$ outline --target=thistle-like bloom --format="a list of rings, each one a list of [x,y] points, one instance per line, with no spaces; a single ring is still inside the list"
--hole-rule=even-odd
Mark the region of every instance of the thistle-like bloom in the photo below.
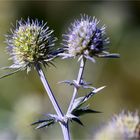
[[[109,123],[108,125],[107,125],[97,133],[94,140],[117,140],[115,139],[123,140],[136,139],[140,139],[140,116],[139,118],[137,111],[136,113],[132,113],[128,112],[128,113],[123,112],[118,115],[115,115]]]
[[[50,30],[48,26],[46,25],[47,23],[40,22],[37,20],[34,21],[28,18],[27,22],[23,20],[17,21],[16,28],[11,30],[11,34],[7,35],[6,36],[6,40],[8,52],[10,54],[11,58],[9,58],[13,60],[13,65],[12,65],[8,68],[11,68],[23,70],[27,69],[27,71],[30,71],[31,67],[38,63],[43,64],[44,66],[50,62],[56,55],[56,54],[53,47],[56,40],[56,39],[53,35],[53,30]]]
[[[109,48],[107,46],[109,43],[109,39],[106,35],[105,26],[100,27],[98,26],[99,22],[95,17],[92,18],[86,15],[82,16],[81,15],[81,20],[75,20],[75,21],[72,25],[67,34],[64,34],[64,40],[63,38],[64,43],[63,44],[65,47],[65,53],[62,54],[63,58],[74,57],[79,56],[83,56],[88,59],[92,61],[94,61],[94,60],[93,56],[102,57],[118,57],[118,55],[114,54],[110,54],[107,52],[105,51]]]

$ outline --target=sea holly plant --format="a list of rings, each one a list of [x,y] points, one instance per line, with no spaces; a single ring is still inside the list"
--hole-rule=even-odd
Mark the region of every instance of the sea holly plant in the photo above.
[[[106,35],[105,26],[99,27],[99,21],[94,16],[93,18],[86,15],[81,15],[81,19],[74,22],[69,29],[67,33],[63,35],[63,44],[62,42],[63,47],[56,49],[55,46],[55,42],[57,39],[53,34],[53,30],[49,29],[46,22],[45,24],[42,20],[40,23],[37,19],[32,21],[29,17],[27,21],[22,19],[16,23],[15,29],[11,29],[11,33],[6,36],[7,50],[10,55],[10,58],[13,62],[12,66],[4,67],[1,69],[8,69],[12,70],[11,72],[6,74],[0,78],[3,78],[16,73],[20,71],[25,70],[28,72],[32,71],[32,68],[36,70],[43,85],[56,112],[56,114],[46,113],[46,119],[37,121],[31,124],[36,126],[36,129],[45,128],[43,127],[48,127],[55,124],[55,123],[59,123],[62,129],[63,137],[64,135],[64,140],[70,140],[70,132],[69,128],[70,122],[75,122],[81,125],[83,125],[80,119],[81,116],[86,114],[93,113],[97,113],[101,112],[89,108],[88,101],[97,93],[105,87],[104,86],[97,88],[93,87],[91,83],[84,80],[83,75],[87,60],[94,62],[96,58],[117,58],[120,56],[117,54],[112,54],[108,52],[109,39]],[[78,63],[80,63],[79,71],[77,77],[77,79],[72,81],[65,80],[58,83],[65,83],[74,87],[73,93],[68,109],[66,113],[64,113],[59,105],[51,88],[49,84],[42,68],[43,67],[47,68],[48,65],[53,64],[53,59],[59,57],[63,59],[70,58],[78,58]],[[85,89],[86,87],[92,91],[89,93],[85,94],[85,96],[81,96],[78,93],[79,88]]]

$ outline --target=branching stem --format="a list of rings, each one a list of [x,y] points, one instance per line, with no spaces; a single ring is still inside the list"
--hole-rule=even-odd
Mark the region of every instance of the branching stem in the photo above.
[[[77,84],[80,84],[83,74],[86,60],[84,57],[81,59],[79,71],[78,73],[77,80],[76,79]],[[67,113],[68,115],[69,113],[70,112],[75,99],[78,91],[78,88],[76,87],[74,87],[73,95],[71,99],[70,103]]]
[[[64,115],[59,105],[58,104],[58,103],[50,87],[48,82],[42,69],[40,65],[38,63],[36,66],[36,69],[38,73],[42,83],[49,97],[56,112],[59,117],[62,118],[64,117]],[[68,122],[64,122],[66,123],[60,123],[62,130],[64,138],[64,140],[70,140],[70,136],[69,131]]]

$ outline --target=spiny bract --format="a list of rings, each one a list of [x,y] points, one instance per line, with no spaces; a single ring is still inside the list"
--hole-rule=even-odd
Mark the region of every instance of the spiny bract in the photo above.
[[[9,53],[11,57],[10,59],[12,59],[14,64],[9,67],[9,68],[24,69],[30,70],[32,65],[34,65],[38,63],[40,63],[44,65],[49,64],[47,63],[55,57],[54,44],[55,40],[56,42],[56,38],[52,35],[53,31],[54,30],[49,30],[49,27],[46,25],[47,23],[40,22],[36,19],[35,21],[28,18],[27,21],[22,20],[22,18],[19,22],[18,20],[15,29],[11,29],[11,34],[7,35],[6,36],[6,40],[8,52]]]

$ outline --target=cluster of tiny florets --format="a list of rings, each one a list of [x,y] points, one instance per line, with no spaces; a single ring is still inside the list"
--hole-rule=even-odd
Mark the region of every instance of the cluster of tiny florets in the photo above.
[[[125,113],[123,112],[118,115],[115,115],[109,123],[109,124],[105,126],[96,134],[94,139],[97,140],[114,140],[118,139],[122,140],[135,139],[140,139],[140,117],[139,117],[137,112],[135,113],[129,113],[131,112]]]
[[[37,20],[34,21],[29,19],[26,21],[22,20],[18,21],[17,22],[16,28],[13,30],[11,30],[12,33],[6,36],[6,41],[8,45],[8,51],[14,63],[11,67],[16,68],[26,68],[31,66],[31,64],[40,63],[45,64],[43,65],[47,64],[48,61],[54,57],[52,52],[54,44],[54,43],[56,40],[56,38],[52,35],[53,31],[54,30],[49,30],[49,27],[45,24],[47,23],[40,22]]]
[[[124,136],[125,137],[131,138],[135,138],[139,137],[140,138],[138,134],[136,132],[137,126],[139,125],[140,121],[140,116],[139,118],[137,111],[136,113],[128,112],[127,114],[124,112],[121,113],[121,114],[114,116],[111,122],[110,121],[110,125],[113,127],[116,127],[116,130],[118,127],[118,129]]]
[[[92,59],[94,55],[95,56],[99,56],[97,55],[100,54],[105,50],[108,48],[106,47],[109,42],[109,40],[107,36],[106,38],[105,26],[99,27],[98,26],[99,21],[94,17],[92,18],[85,15],[83,16],[81,16],[81,20],[77,20],[73,23],[71,29],[70,27],[68,33],[64,35],[64,40],[63,38],[64,43],[63,43],[65,47],[65,53],[64,57],[72,57],[79,56],[83,55],[86,58]]]

